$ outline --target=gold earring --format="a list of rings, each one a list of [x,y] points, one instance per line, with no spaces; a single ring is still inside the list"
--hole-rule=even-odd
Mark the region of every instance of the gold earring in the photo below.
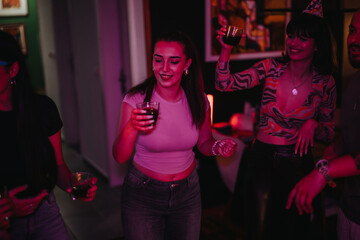
[[[187,69],[185,69],[184,74],[186,77],[189,73],[189,70]]]

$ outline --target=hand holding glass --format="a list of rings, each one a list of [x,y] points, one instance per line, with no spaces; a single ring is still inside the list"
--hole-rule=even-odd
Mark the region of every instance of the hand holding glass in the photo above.
[[[158,117],[159,111],[159,102],[141,102],[143,103],[139,103],[136,105],[138,109],[141,109],[146,111],[147,112],[142,114],[144,115],[151,115],[153,117],[154,123],[150,124],[150,126],[155,126]],[[146,121],[148,120],[150,119],[146,119]]]
[[[94,186],[93,180],[93,176],[91,173],[85,172],[76,172],[72,174],[70,178],[71,188],[72,186],[71,192],[71,196],[73,200],[80,198],[86,198],[87,196],[88,190]]]
[[[226,31],[224,36],[223,37],[223,41],[224,43],[229,45],[236,46],[238,45],[242,37],[243,31],[244,30],[235,26],[226,26]]]

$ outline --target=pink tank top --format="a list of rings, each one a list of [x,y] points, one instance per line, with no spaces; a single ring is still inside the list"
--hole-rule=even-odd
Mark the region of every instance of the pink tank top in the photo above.
[[[199,131],[193,123],[190,108],[184,92],[182,90],[182,98],[176,102],[169,102],[159,96],[155,90],[154,90],[151,101],[160,102],[159,113],[155,129],[149,134],[143,134],[139,133],[135,148],[135,153],[133,161],[142,166],[152,171],[163,174],[175,174],[184,171],[191,166],[194,159],[194,155],[193,148],[197,143],[199,136]],[[138,93],[132,96],[126,95],[123,101],[136,108],[136,103],[143,102],[145,95]],[[207,100],[207,107],[209,104]]]

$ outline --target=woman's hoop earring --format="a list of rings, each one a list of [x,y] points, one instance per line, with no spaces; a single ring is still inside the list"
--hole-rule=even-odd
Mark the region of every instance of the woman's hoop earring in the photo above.
[[[186,77],[189,73],[189,70],[187,69],[185,69],[184,74]]]
[[[11,79],[10,82],[11,85],[14,86],[16,85],[16,79]]]

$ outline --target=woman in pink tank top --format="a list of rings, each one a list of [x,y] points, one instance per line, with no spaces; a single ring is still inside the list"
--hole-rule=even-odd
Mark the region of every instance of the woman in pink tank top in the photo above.
[[[235,142],[229,138],[217,142],[212,136],[209,109],[203,88],[202,74],[195,48],[187,35],[176,31],[162,34],[155,43],[152,63],[154,75],[128,91],[122,105],[117,136],[113,146],[113,153],[117,162],[121,164],[128,161],[134,155],[123,184],[122,203],[122,216],[125,238],[129,240],[153,239],[157,240],[161,239],[198,240],[200,232],[201,209],[200,192],[198,177],[195,167],[195,161],[192,149],[196,146],[202,154],[209,156],[216,155],[231,156],[235,150]],[[150,101],[161,103],[158,111],[155,115],[146,115],[146,110],[136,108],[136,104]]]

